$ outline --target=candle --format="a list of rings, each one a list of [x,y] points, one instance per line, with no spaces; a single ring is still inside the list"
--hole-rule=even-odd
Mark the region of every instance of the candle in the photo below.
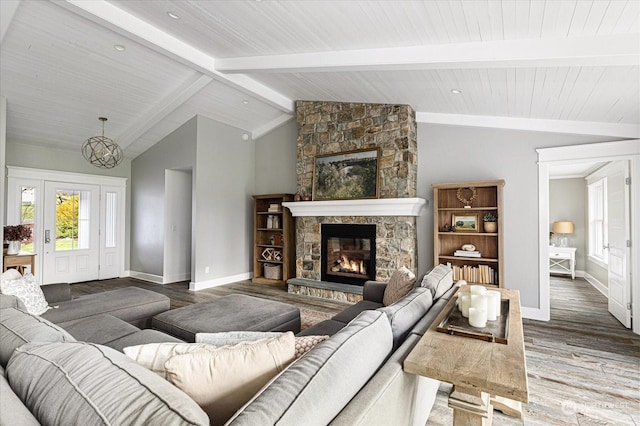
[[[477,294],[471,294],[470,297],[471,298],[470,303],[470,307],[471,307],[487,311],[488,299],[486,296]]]
[[[458,305],[463,317],[467,318],[469,314],[468,311],[470,306],[471,296],[469,293],[463,293],[459,295],[458,300]]]
[[[469,307],[469,324],[473,327],[482,328],[486,326],[487,316],[487,311],[479,308]]]
[[[472,285],[471,284],[470,289],[471,294],[484,295],[485,295],[487,291],[486,287],[485,287],[481,285]]]
[[[487,296],[485,296],[487,300],[487,320],[490,321],[494,321],[497,319],[496,310],[496,305],[494,297],[487,292]]]
[[[490,300],[495,306],[496,317],[499,317],[501,314],[501,291],[491,290],[487,292],[487,296],[488,296]]]

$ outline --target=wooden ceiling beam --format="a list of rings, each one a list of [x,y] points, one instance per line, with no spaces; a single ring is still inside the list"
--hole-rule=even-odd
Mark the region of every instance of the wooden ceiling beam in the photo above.
[[[640,64],[640,40],[637,34],[614,34],[616,35],[544,39],[525,39],[388,48],[351,50],[263,56],[224,58],[216,58],[215,68],[224,73],[281,73],[414,70],[435,69],[506,68],[585,66],[627,66]]]

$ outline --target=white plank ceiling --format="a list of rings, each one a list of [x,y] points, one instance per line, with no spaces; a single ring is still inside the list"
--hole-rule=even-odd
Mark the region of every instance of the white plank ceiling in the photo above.
[[[245,130],[255,138],[291,118],[295,99],[411,104],[421,122],[497,127],[596,135],[613,138],[640,138],[640,1],[532,0],[333,1],[270,1],[105,0],[1,1],[0,92],[7,100],[7,138],[12,140],[78,150],[85,139],[101,132],[97,116],[109,116],[105,133],[123,146],[127,157],[137,156],[197,113]],[[117,51],[113,45],[125,45],[126,51]]]

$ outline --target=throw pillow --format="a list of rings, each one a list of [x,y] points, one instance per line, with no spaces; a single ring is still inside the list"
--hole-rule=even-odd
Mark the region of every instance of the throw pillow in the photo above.
[[[237,344],[242,342],[259,340],[262,339],[282,336],[283,332],[271,332],[249,331],[228,331],[230,332],[206,333],[196,333],[195,342],[198,343],[204,343],[218,347]]]
[[[281,332],[266,332],[244,331],[233,331],[229,332],[207,333],[196,333],[196,343],[205,343],[217,347],[237,344],[243,342],[248,342],[268,338],[278,337],[285,333]],[[295,359],[299,358],[319,343],[329,338],[329,335],[317,336],[312,335],[308,336],[295,336]]]
[[[453,272],[451,268],[443,264],[440,264],[432,269],[428,274],[426,274],[421,283],[421,286],[430,289],[434,300],[436,300],[448,291],[453,285]]]
[[[22,278],[22,274],[16,269],[12,268],[2,273],[1,278],[3,280],[9,281],[18,279]]]
[[[21,275],[19,279],[5,280],[4,273],[0,282],[0,291],[4,294],[16,296],[22,301],[30,314],[36,315],[40,315],[47,311],[49,307],[41,288],[32,274],[28,273],[23,278]]]
[[[166,379],[165,362],[172,356],[178,354],[183,354],[210,347],[209,345],[202,343],[153,343],[127,347],[122,350],[127,356],[135,361],[140,365],[152,371],[162,377]]]
[[[383,304],[387,306],[392,304],[399,300],[411,291],[414,286],[416,278],[414,273],[405,267],[403,266],[393,272],[393,273],[386,286],[383,298]]]
[[[325,340],[329,339],[330,335],[311,335],[305,336],[295,337],[295,358],[298,359],[318,344]]]
[[[204,349],[170,357],[165,364],[168,380],[196,401],[209,416],[212,425],[222,425],[266,384],[294,360],[294,333],[288,332],[279,337],[240,343],[234,346]]]

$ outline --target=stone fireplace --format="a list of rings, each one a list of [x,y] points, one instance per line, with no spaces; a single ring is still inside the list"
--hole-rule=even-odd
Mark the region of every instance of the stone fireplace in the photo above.
[[[312,194],[315,156],[371,148],[380,148],[378,171],[379,199],[365,200],[312,201],[293,203],[290,208],[296,220],[296,277],[287,284],[291,292],[357,302],[361,297],[363,280],[360,284],[346,283],[325,270],[333,268],[340,272],[340,265],[322,265],[323,254],[327,248],[323,246],[323,230],[338,225],[368,226],[374,233],[374,264],[366,270],[369,279],[386,281],[396,268],[403,266],[417,272],[417,250],[416,217],[425,200],[416,198],[417,172],[417,139],[415,113],[409,105],[370,104],[308,101],[296,101],[296,109],[299,132],[297,140],[297,192],[302,195]]]

